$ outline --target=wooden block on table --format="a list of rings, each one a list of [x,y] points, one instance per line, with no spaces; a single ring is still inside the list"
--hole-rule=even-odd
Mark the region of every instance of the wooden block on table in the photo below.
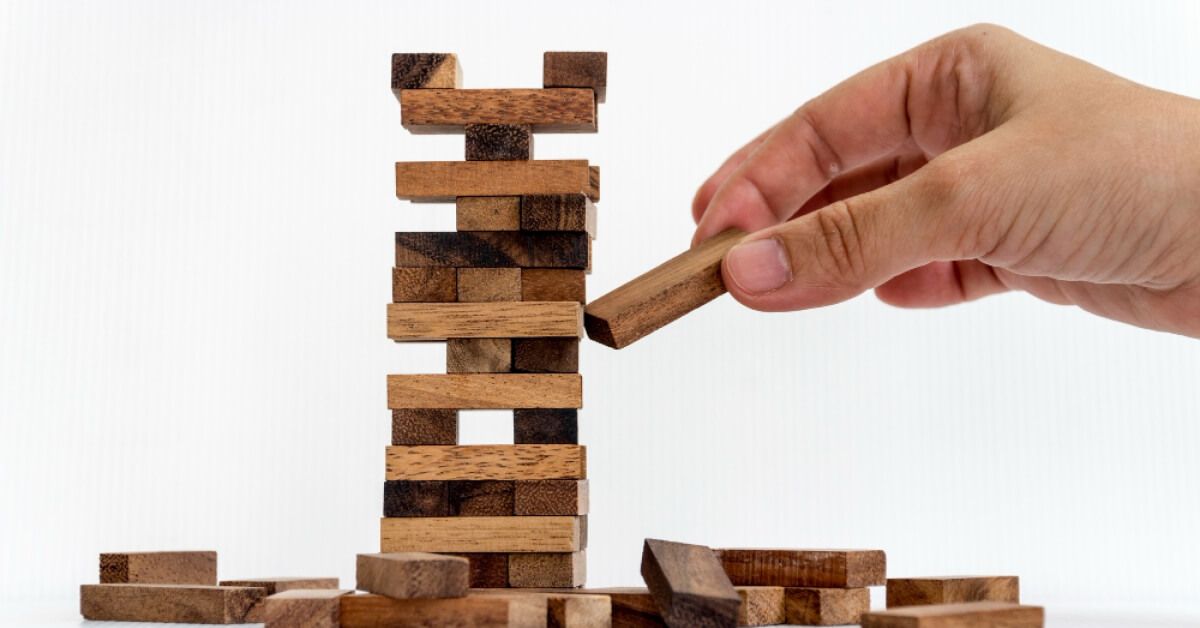
[[[527,231],[572,232],[585,232],[595,239],[597,221],[595,205],[584,193],[574,194],[542,195],[528,195],[521,198],[521,229]]]
[[[853,588],[883,585],[886,578],[886,555],[880,550],[736,549],[718,549],[714,552],[734,585],[749,585],[799,587]]]
[[[574,588],[584,586],[586,578],[586,551],[567,553],[515,553],[509,555],[509,586],[521,588]]]
[[[381,523],[381,549],[385,552],[424,551],[454,553],[499,552],[513,553],[524,552],[575,552],[585,548],[582,517],[523,517],[505,516],[499,517],[397,518],[382,518]]]
[[[405,408],[392,410],[392,445],[458,445],[458,411],[454,409],[431,409]]]
[[[586,233],[552,232],[516,232],[512,231],[478,232],[400,232],[395,234],[397,267],[427,267],[552,268],[566,268],[585,269],[589,262],[589,241]]]
[[[217,581],[217,556],[215,551],[166,551],[162,552],[141,552],[101,553],[99,559],[99,581],[106,584],[126,583],[215,585]]]
[[[527,125],[499,124],[468,124],[465,128],[465,158],[469,161],[525,160],[532,159],[533,136],[531,127]]]
[[[397,599],[418,599],[463,597],[467,594],[469,562],[465,558],[421,552],[398,552],[396,553],[358,554],[356,562],[356,589]]]
[[[468,445],[464,446],[393,446],[386,449],[386,480],[515,480],[582,479],[586,477],[586,448],[579,445]]]
[[[81,614],[87,620],[229,624],[243,623],[250,612],[265,596],[265,590],[258,587],[225,587],[202,585],[170,584],[86,584],[81,586]]]
[[[532,89],[519,88],[515,89],[463,89],[434,91],[426,90],[401,91],[399,95],[402,123],[405,128],[415,133],[437,133],[458,132],[471,125],[511,125],[529,127],[538,132],[594,132],[598,129],[594,94],[589,89],[573,88]]]
[[[547,610],[546,599],[534,596],[470,595],[460,598],[399,600],[377,595],[357,595],[340,598],[341,628],[425,628],[430,626],[492,628],[531,628],[545,626]]]
[[[267,597],[263,602],[266,628],[340,628],[340,597],[354,593],[349,590],[323,589],[290,589]]]
[[[418,302],[454,302],[457,298],[457,274],[454,268],[440,267],[393,267],[393,303]]]
[[[461,86],[461,73],[456,55],[451,53],[394,53],[392,57],[392,68],[391,81],[392,89],[399,100],[403,90],[416,89],[452,89]]]
[[[543,58],[543,86],[547,88],[566,87],[589,88],[593,90],[597,102],[604,102],[606,96],[607,52],[558,52],[546,51]]]
[[[582,307],[573,302],[517,302],[468,303],[392,303],[387,306],[387,337],[397,341],[422,341],[458,338],[579,337],[581,333]]]
[[[948,577],[896,578],[887,579],[886,596],[888,608],[921,605],[940,604],[979,601],[1019,602],[1019,578],[1015,576],[950,576]]]
[[[461,302],[476,302],[521,301],[521,268],[458,268],[457,273],[457,300]]]
[[[512,340],[512,371],[517,372],[525,372],[534,373],[539,372],[572,373],[578,372],[579,339],[575,338],[521,338]]]
[[[513,411],[514,431],[514,444],[578,444],[578,428],[577,411],[573,409],[522,409]]]
[[[503,516],[514,515],[514,483],[510,481],[425,481],[391,480],[385,482],[384,495],[384,517]]]
[[[395,167],[397,197],[403,200],[438,201],[464,196],[517,196],[529,194],[566,194],[584,192],[594,201],[599,201],[598,170],[591,170],[586,160],[530,160],[526,161],[453,161],[431,162],[396,162]]]
[[[455,339],[447,339],[446,352],[446,373],[503,373],[512,371],[512,340],[505,338],[469,338]]]
[[[586,515],[589,510],[589,498],[588,479],[580,480],[524,480],[514,482],[514,514],[519,516],[538,515]]]
[[[582,303],[586,302],[586,276],[584,270],[566,269],[521,268],[522,277],[521,286],[523,301],[574,301]]]
[[[663,621],[653,597],[647,588],[625,587],[610,588],[582,589],[580,593],[604,595],[610,598],[612,623],[612,628],[660,628],[666,625]]]
[[[549,628],[609,628],[612,624],[612,603],[609,595],[587,593],[580,589],[542,588],[530,588],[517,590],[502,588],[472,589],[472,595],[529,596],[539,597],[547,599],[548,613],[545,625]]]
[[[755,586],[734,587],[741,600],[738,612],[738,626],[765,626],[781,624],[785,623],[785,589],[781,587]]]
[[[228,580],[220,580],[220,586],[241,587],[256,587],[263,588],[266,596],[270,596],[287,591],[299,589],[308,590],[338,590],[339,580],[335,577],[283,577],[281,578],[259,578]]]
[[[741,600],[711,549],[705,546],[671,542],[648,538],[644,545],[641,567],[641,573],[665,622],[673,628],[677,626],[736,626],[738,611]]]
[[[456,199],[456,230],[462,232],[516,231],[520,229],[520,208],[521,196],[461,196]]]
[[[1015,628],[1041,628],[1044,624],[1044,611],[1042,607],[1021,605],[1007,602],[982,601],[951,604],[913,606],[865,613],[862,618],[862,628],[958,628],[962,627],[979,628],[992,627]]]
[[[732,228],[711,238],[692,249],[669,260],[587,305],[585,315],[585,327],[590,338],[613,348],[620,349],[628,345],[723,294],[725,290],[721,276],[721,262],[726,252],[746,234]]]
[[[472,588],[504,588],[508,586],[508,554],[502,553],[489,553],[478,552],[474,553],[459,553],[455,555],[467,558],[470,563],[469,579]]]
[[[388,408],[501,409],[540,408],[582,408],[582,379],[577,374],[405,374],[388,376]]]
[[[824,588],[807,587],[785,589],[786,622],[791,624],[823,626],[857,624],[864,613],[870,610],[870,596],[868,588]]]

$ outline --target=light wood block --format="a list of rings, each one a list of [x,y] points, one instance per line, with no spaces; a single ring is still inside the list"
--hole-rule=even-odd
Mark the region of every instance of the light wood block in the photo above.
[[[461,161],[432,162],[396,162],[395,167],[397,196],[402,200],[447,201],[459,196],[517,196],[529,194],[566,194],[583,192],[595,201],[599,201],[598,171],[590,171],[586,160],[532,160],[528,161]]]
[[[823,626],[857,624],[864,613],[870,610],[870,596],[868,588],[786,588],[786,621],[791,624]]]
[[[734,585],[749,585],[799,587],[853,588],[883,585],[886,578],[886,557],[883,551],[875,550],[764,549],[716,549],[715,553]]]
[[[220,580],[220,586],[239,587],[256,587],[263,588],[266,596],[270,596],[287,591],[299,589],[308,590],[337,590],[339,585],[339,579],[335,577],[284,577],[280,578],[261,578]]]
[[[584,193],[554,195],[528,195],[521,198],[521,229],[527,231],[548,231],[585,232],[595,239],[597,219],[595,206]]]
[[[392,57],[391,85],[396,97],[400,98],[403,90],[416,89],[451,89],[461,86],[461,72],[457,56],[451,53],[395,53]]]
[[[340,628],[340,597],[354,593],[348,590],[328,589],[290,589],[267,597],[263,602],[266,628]]]
[[[528,552],[576,552],[584,548],[581,517],[507,517],[394,518],[382,518],[381,523],[381,550],[386,552],[424,551],[456,553],[489,552],[521,553]]]
[[[512,371],[512,340],[505,338],[459,338],[446,340],[446,373],[503,373]]]
[[[866,613],[862,618],[862,628],[1041,628],[1044,624],[1044,611],[1042,607],[1022,605],[1004,602],[982,601],[952,604],[913,606]]]
[[[767,626],[785,623],[785,589],[781,587],[751,586],[734,587],[741,600],[737,618],[739,626]]]
[[[575,302],[493,302],[489,303],[392,303],[387,306],[387,325],[388,337],[397,341],[415,341],[444,340],[454,338],[577,337],[581,336],[582,308]]]
[[[466,125],[514,125],[527,126],[538,132],[596,132],[596,109],[592,90],[576,88],[552,88],[548,89],[486,89],[424,90],[400,91],[402,125],[408,130],[417,133],[436,133],[461,132]]]
[[[538,587],[561,588],[572,588],[584,586],[586,578],[586,551],[568,553],[521,553],[509,555],[509,586],[520,588]]]
[[[578,372],[579,342],[578,338],[517,338],[512,341],[511,367],[514,372],[538,373],[542,372],[571,373]]]
[[[413,375],[388,375],[388,408],[502,409],[529,408],[582,408],[582,380],[578,374],[413,374]]]
[[[341,628],[426,628],[434,626],[442,628],[537,628],[546,626],[547,605],[545,599],[534,596],[470,595],[460,598],[399,600],[377,595],[355,595],[341,598]]]
[[[409,552],[358,554],[356,564],[356,589],[399,599],[449,598],[465,596],[469,585],[468,578],[469,562],[464,558],[413,551]]]
[[[604,102],[606,97],[607,52],[567,52],[549,51],[544,53],[543,62],[543,86],[547,88],[564,87],[589,88],[594,91],[596,102]]]
[[[741,599],[710,548],[702,546],[646,538],[642,556],[641,573],[665,622],[673,628],[691,626],[736,626]]]
[[[520,160],[528,160],[532,158],[533,142],[532,128],[527,125],[497,124],[467,124],[465,128],[465,159],[469,161]]]
[[[514,514],[521,516],[536,515],[586,515],[589,510],[589,494],[588,479],[579,480],[533,480],[515,481],[514,486]]]
[[[473,595],[528,596],[544,597],[547,601],[548,609],[546,624],[549,628],[609,628],[612,624],[612,603],[609,595],[582,593],[580,589],[526,589],[489,588],[485,589],[472,589]]]
[[[461,302],[488,302],[521,301],[521,268],[458,268],[457,273],[457,300]]]
[[[395,234],[397,267],[461,267],[524,268],[529,267],[586,269],[590,256],[589,240],[586,233],[552,232],[520,232],[506,231],[484,232],[461,232],[401,232]]]
[[[465,445],[461,446],[393,446],[386,449],[386,480],[519,480],[582,479],[586,477],[586,447],[578,445]]]
[[[886,596],[888,608],[919,605],[940,604],[979,601],[1019,602],[1019,578],[1015,576],[950,576],[946,577],[904,578],[891,578],[887,580]]]
[[[164,552],[141,552],[101,553],[99,559],[99,581],[104,584],[130,583],[215,585],[217,581],[217,555],[215,551],[166,551]]]
[[[384,517],[391,517],[503,516],[514,515],[514,481],[435,481],[390,480],[385,482],[384,499]]]
[[[258,587],[228,587],[174,584],[86,584],[81,586],[81,615],[88,620],[147,622],[164,622],[230,624],[243,623],[250,612],[265,596],[265,590]]]
[[[577,409],[522,409],[513,411],[514,444],[578,444],[578,426]]]
[[[485,197],[463,196],[456,199],[456,229],[460,232],[516,231],[520,229],[520,208],[521,196],[489,196]],[[556,300],[554,299],[539,299],[543,300]]]
[[[586,303],[586,275],[584,270],[568,269],[522,268],[522,301],[574,301],[582,303]]]
[[[455,269],[443,267],[393,267],[393,303],[416,302],[452,302],[457,300],[457,274]]]
[[[391,445],[458,445],[458,411],[453,409],[428,409],[406,408],[393,410]]]

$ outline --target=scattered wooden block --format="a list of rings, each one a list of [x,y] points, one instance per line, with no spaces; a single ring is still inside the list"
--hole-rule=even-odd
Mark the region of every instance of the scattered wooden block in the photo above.
[[[406,408],[392,410],[392,445],[458,445],[458,411],[453,409],[426,409]]]
[[[1019,602],[1019,580],[1017,576],[950,576],[952,577],[892,578],[887,579],[886,596],[888,608],[921,605],[940,604],[979,601]]]
[[[526,409],[522,410],[514,410],[514,444],[578,444],[578,428],[577,411],[573,409]]]
[[[461,302],[488,302],[521,301],[521,268],[458,268],[457,273],[457,300]]]
[[[521,338],[512,340],[512,371],[534,373],[540,372],[571,373],[578,372],[579,340],[575,338]]]
[[[256,587],[264,589],[264,596],[268,596],[255,605],[245,616],[245,621],[249,623],[258,623],[264,621],[264,612],[267,599],[271,596],[290,590],[334,590],[338,588],[339,582],[337,578],[322,578],[289,577],[285,578],[264,578],[233,580],[223,580],[219,582],[219,586],[234,587]]]
[[[520,196],[463,196],[456,199],[456,230],[461,232],[517,231],[520,227]]]
[[[358,595],[341,597],[341,628],[425,628],[431,626],[454,626],[484,628],[531,628],[545,625],[547,612],[546,598],[534,596],[471,595],[460,598],[399,600],[377,595]]]
[[[1044,611],[1042,607],[1021,605],[1003,602],[982,601],[951,604],[914,606],[865,613],[862,618],[862,628],[958,628],[963,627],[980,628],[991,627],[1014,628],[1041,628],[1044,624]]]
[[[457,274],[454,268],[438,267],[393,267],[393,303],[416,302],[454,302],[457,298]]]
[[[508,554],[502,553],[464,553],[454,554],[468,559],[470,563],[469,579],[472,588],[504,588],[508,586]]]
[[[620,349],[628,345],[723,294],[725,290],[721,277],[720,267],[724,254],[744,236],[744,232],[731,229],[709,239],[693,249],[681,254],[588,304],[585,314],[585,325],[589,338],[613,348]]]
[[[585,232],[594,238],[596,233],[596,207],[584,193],[574,194],[542,195],[528,195],[521,198],[521,229],[527,231],[572,232]]]
[[[323,589],[290,589],[267,597],[263,602],[266,628],[340,628],[340,597],[354,593],[348,590]]]
[[[521,553],[509,555],[509,586],[520,588],[574,588],[584,586],[586,578],[586,552],[579,551],[570,553]]]
[[[611,606],[612,628],[660,628],[666,625],[663,621],[653,597],[647,588],[618,587],[613,588],[582,589],[581,593],[609,596]]]
[[[499,124],[468,124],[465,128],[465,158],[469,161],[528,160],[532,158],[533,135],[531,126],[525,125]]]
[[[461,73],[456,55],[449,53],[395,53],[392,57],[392,70],[391,81],[392,89],[398,99],[401,97],[402,91],[411,89],[456,88],[461,85]]]
[[[806,588],[786,588],[786,622],[791,624],[823,626],[857,624],[864,613],[870,610],[870,596],[868,588]]]
[[[189,584],[204,585],[216,585],[217,556],[215,551],[167,551],[165,552],[143,552],[101,553],[99,559],[99,578],[101,583]]]
[[[584,270],[566,269],[522,268],[522,301],[574,301],[582,303],[586,302],[585,274]]]
[[[612,604],[609,595],[586,593],[583,589],[527,588],[517,590],[509,588],[484,588],[471,590],[472,595],[524,596],[545,598],[549,607],[545,625],[549,628],[609,628],[612,624]]]
[[[503,516],[514,515],[514,486],[512,481],[425,481],[391,480],[385,482],[384,495],[384,517]]]
[[[514,514],[519,516],[538,515],[586,515],[589,510],[589,499],[588,480],[526,480],[514,482]]]
[[[382,518],[381,523],[381,550],[387,552],[422,551],[457,553],[492,552],[575,552],[584,548],[581,517],[504,517],[398,518]]]
[[[462,196],[518,196],[526,194],[566,194],[583,192],[595,201],[599,200],[598,171],[590,171],[586,160],[531,160],[527,161],[396,162],[395,167],[397,197],[404,200],[440,201]]]
[[[543,53],[543,86],[548,88],[555,87],[568,87],[589,88],[594,90],[596,102],[604,102],[606,96],[607,52],[548,52]]]
[[[501,409],[550,407],[557,408],[582,408],[582,378],[576,374],[406,374],[388,376],[388,408]]]
[[[736,626],[738,611],[741,600],[711,549],[707,547],[652,539],[647,539],[644,545],[641,568],[642,575],[665,622],[671,627],[698,626]]]
[[[471,338],[558,337],[578,338],[581,334],[582,308],[575,302],[518,302],[467,303],[393,303],[387,305],[387,319],[388,337],[396,341],[420,341]]]
[[[358,554],[356,565],[356,589],[397,599],[453,598],[466,596],[468,587],[468,560],[464,558],[420,552],[398,552],[400,553]]]
[[[537,132],[596,132],[596,110],[593,95],[590,90],[574,88],[557,88],[553,89],[494,89],[418,90],[400,92],[401,116],[403,126],[414,133],[437,133],[458,132],[471,125],[512,125],[530,127]]]
[[[586,448],[579,445],[469,445],[465,446],[393,446],[387,448],[386,480],[513,480],[582,479],[586,477]]]
[[[801,587],[857,588],[884,584],[886,577],[886,556],[882,550],[816,550],[794,549],[716,549],[715,553],[732,582],[737,585],[751,585]]]
[[[506,231],[488,232],[404,232],[396,233],[396,267],[495,267],[505,268],[528,267],[584,269],[588,265],[589,245],[586,233],[547,232],[535,233]]]
[[[512,371],[512,340],[505,338],[466,338],[464,339],[448,339],[446,347],[446,373],[503,373]]]
[[[265,589],[257,587],[226,587],[202,585],[167,584],[86,584],[81,586],[81,614],[87,620],[227,624],[243,623],[251,609],[265,597]]]
[[[781,587],[755,586],[734,587],[741,600],[737,618],[739,626],[767,626],[785,623],[785,589]]]

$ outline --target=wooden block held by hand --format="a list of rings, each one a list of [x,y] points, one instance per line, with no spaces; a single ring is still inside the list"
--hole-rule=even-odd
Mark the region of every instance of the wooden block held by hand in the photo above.
[[[81,586],[81,615],[89,620],[145,622],[173,622],[227,624],[243,623],[251,611],[265,596],[265,589],[257,587],[230,587],[172,584],[86,584]]]
[[[309,589],[297,588],[270,595],[263,602],[266,628],[340,628],[340,597],[354,593],[352,591],[333,588]]]
[[[452,89],[461,86],[461,73],[456,55],[451,53],[393,53],[392,58],[391,87],[397,98],[401,97],[402,90],[415,89]]]
[[[215,551],[167,551],[163,552],[141,552],[101,553],[99,559],[99,579],[102,584],[117,583],[172,584],[216,585],[217,579],[217,555]]]
[[[641,573],[665,622],[672,628],[694,626],[736,626],[738,611],[741,600],[717,558],[709,547],[651,539],[646,539],[643,551]]]
[[[863,615],[861,622],[862,628],[959,628],[966,627],[1041,628],[1044,624],[1044,611],[1042,607],[1022,605],[1004,602],[983,601],[951,604],[914,606],[870,612]]]
[[[399,599],[449,598],[466,596],[468,587],[468,561],[464,558],[420,552],[400,552],[396,553],[361,554],[357,555],[356,589]]]
[[[877,550],[742,549],[716,549],[715,553],[734,585],[760,585],[767,586],[853,588],[882,585],[886,579],[886,557],[883,551]]]
[[[499,409],[536,408],[582,408],[582,380],[578,374],[408,374],[388,376],[388,408]]]
[[[825,626],[836,625],[858,624],[863,613],[870,611],[870,594],[868,588],[824,588],[804,587],[804,588],[786,588],[786,622],[792,624]]]
[[[596,102],[604,102],[606,97],[607,59],[607,52],[564,52],[546,51],[543,58],[543,86],[548,88],[553,87],[569,87],[590,88],[594,91]]]
[[[465,158],[469,161],[525,160],[532,159],[533,136],[531,127],[527,125],[499,124],[468,124],[465,128]]]

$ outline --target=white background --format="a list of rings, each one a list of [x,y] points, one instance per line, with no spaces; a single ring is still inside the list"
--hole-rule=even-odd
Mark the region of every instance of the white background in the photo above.
[[[989,20],[1154,87],[1200,96],[1200,5],[1185,3],[773,3],[765,4],[444,2],[313,3],[283,2],[5,2],[0,9],[0,608],[49,605],[51,614],[73,617],[79,583],[96,581],[97,552],[133,549],[219,549],[221,577],[335,574],[352,583],[353,554],[376,549],[388,420],[384,374],[443,370],[442,345],[393,345],[384,336],[394,230],[453,229],[452,207],[402,203],[393,198],[393,161],[462,158],[462,137],[412,136],[403,130],[388,82],[390,52],[457,51],[469,87],[539,86],[543,49],[609,50],[609,86],[598,135],[538,136],[538,158],[588,158],[603,169],[603,199],[589,294],[594,298],[687,246],[691,234],[690,201],[695,188],[730,151],[807,99],[862,68],[952,28]],[[767,315],[745,310],[727,297],[619,353],[588,342],[582,354],[586,408],[580,415],[592,486],[589,585],[637,584],[641,538],[655,536],[714,545],[876,547],[887,550],[891,576],[1002,572],[1020,574],[1024,599],[1062,613],[1151,613],[1145,617],[1200,617],[1200,457],[1200,344],[1009,295],[943,311],[899,311],[867,297],[816,312]],[[495,412],[464,419],[467,442],[503,441],[511,423]]]

